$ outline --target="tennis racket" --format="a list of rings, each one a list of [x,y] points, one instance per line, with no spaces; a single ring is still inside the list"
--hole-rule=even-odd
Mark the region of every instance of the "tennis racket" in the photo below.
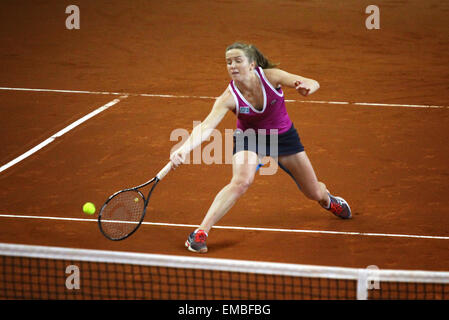
[[[144,219],[146,211],[151,195],[159,181],[163,179],[168,172],[172,169],[172,162],[169,162],[157,175],[150,180],[138,186],[122,190],[115,193],[109,197],[101,208],[98,218],[99,229],[105,237],[111,240],[116,241],[122,240],[127,238],[137,231]],[[150,185],[150,189],[146,198],[140,189]]]

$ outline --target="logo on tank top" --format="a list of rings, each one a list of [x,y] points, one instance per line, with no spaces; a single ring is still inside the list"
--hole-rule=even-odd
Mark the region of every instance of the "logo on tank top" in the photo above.
[[[244,114],[249,114],[250,112],[250,111],[249,107],[240,107],[239,109],[239,113]]]
[[[277,99],[273,99],[270,104],[271,104],[272,107],[277,101]]]

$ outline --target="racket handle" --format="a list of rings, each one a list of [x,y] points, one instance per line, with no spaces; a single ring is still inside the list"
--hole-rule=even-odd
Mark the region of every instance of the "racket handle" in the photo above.
[[[156,176],[158,180],[162,180],[166,175],[172,168],[172,162],[170,161]]]

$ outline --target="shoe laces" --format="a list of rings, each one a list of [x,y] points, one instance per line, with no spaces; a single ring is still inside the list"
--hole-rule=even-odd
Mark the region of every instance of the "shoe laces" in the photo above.
[[[206,233],[204,231],[200,230],[195,233],[195,242],[201,242],[201,243],[206,241],[207,237]]]
[[[343,209],[342,201],[338,200],[340,199],[333,198],[331,201],[331,210],[336,213],[338,214],[342,213]]]

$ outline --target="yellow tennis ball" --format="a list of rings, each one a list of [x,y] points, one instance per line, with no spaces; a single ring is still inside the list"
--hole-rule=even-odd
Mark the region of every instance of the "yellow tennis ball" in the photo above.
[[[90,202],[88,202],[83,205],[83,212],[89,215],[93,215],[95,213],[96,209],[94,204]]]

